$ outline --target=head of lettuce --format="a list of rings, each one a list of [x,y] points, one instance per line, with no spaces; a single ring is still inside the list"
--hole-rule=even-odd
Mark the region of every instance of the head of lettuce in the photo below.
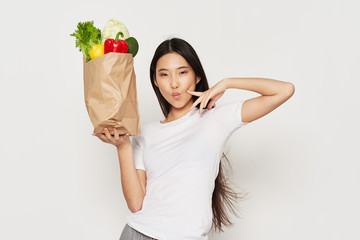
[[[76,39],[76,45],[86,58],[87,61],[91,60],[90,55],[90,50],[93,45],[102,43],[101,42],[101,30],[95,27],[93,21],[89,21],[85,22],[79,22],[77,26],[77,28],[74,33],[70,34],[70,36],[74,36]]]

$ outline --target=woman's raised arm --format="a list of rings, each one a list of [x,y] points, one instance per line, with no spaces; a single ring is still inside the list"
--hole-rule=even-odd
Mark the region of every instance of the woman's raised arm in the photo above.
[[[242,118],[243,122],[251,122],[255,120],[260,118],[269,113],[278,107],[286,101],[293,95],[295,90],[295,86],[291,83],[272,79],[262,78],[227,78],[223,80],[227,89],[232,88],[254,91],[262,95],[260,96],[245,100],[242,107]]]

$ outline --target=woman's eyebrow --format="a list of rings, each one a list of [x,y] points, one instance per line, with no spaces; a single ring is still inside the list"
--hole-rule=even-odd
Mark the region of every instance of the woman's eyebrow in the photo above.
[[[180,67],[176,68],[179,69],[190,68],[187,66],[182,66]],[[159,72],[164,70],[165,71],[169,70],[165,68],[162,68],[157,71]]]

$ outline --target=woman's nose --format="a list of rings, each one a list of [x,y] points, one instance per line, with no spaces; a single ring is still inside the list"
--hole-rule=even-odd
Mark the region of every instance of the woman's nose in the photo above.
[[[172,88],[177,88],[178,86],[178,79],[176,77],[172,77],[171,80],[171,82],[170,83]]]

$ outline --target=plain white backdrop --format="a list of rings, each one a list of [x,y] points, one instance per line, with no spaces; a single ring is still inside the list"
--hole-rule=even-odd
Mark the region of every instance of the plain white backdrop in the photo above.
[[[276,110],[236,131],[227,143],[228,156],[232,164],[232,181],[240,191],[249,193],[247,200],[238,203],[242,218],[233,217],[234,225],[221,233],[211,233],[209,239],[214,240],[244,239],[249,240],[319,240],[360,240],[360,216],[359,94],[360,39],[359,26],[359,3],[355,1],[316,0],[296,1],[275,0],[235,1],[133,1],[5,1],[0,2],[1,50],[0,64],[1,72],[0,103],[1,114],[0,165],[0,239],[63,240],[118,240],[129,211],[122,193],[119,165],[115,147],[91,135],[93,128],[86,111],[83,92],[82,54],[75,48],[75,39],[70,36],[79,21],[94,20],[96,26],[102,29],[108,19],[115,18],[126,24],[131,35],[138,39],[140,48],[135,60],[141,124],[164,119],[149,79],[149,65],[156,47],[168,37],[181,37],[193,45],[202,62],[211,86],[226,77],[263,77],[294,83],[295,94]],[[230,88],[216,104],[260,96],[256,93]]]

